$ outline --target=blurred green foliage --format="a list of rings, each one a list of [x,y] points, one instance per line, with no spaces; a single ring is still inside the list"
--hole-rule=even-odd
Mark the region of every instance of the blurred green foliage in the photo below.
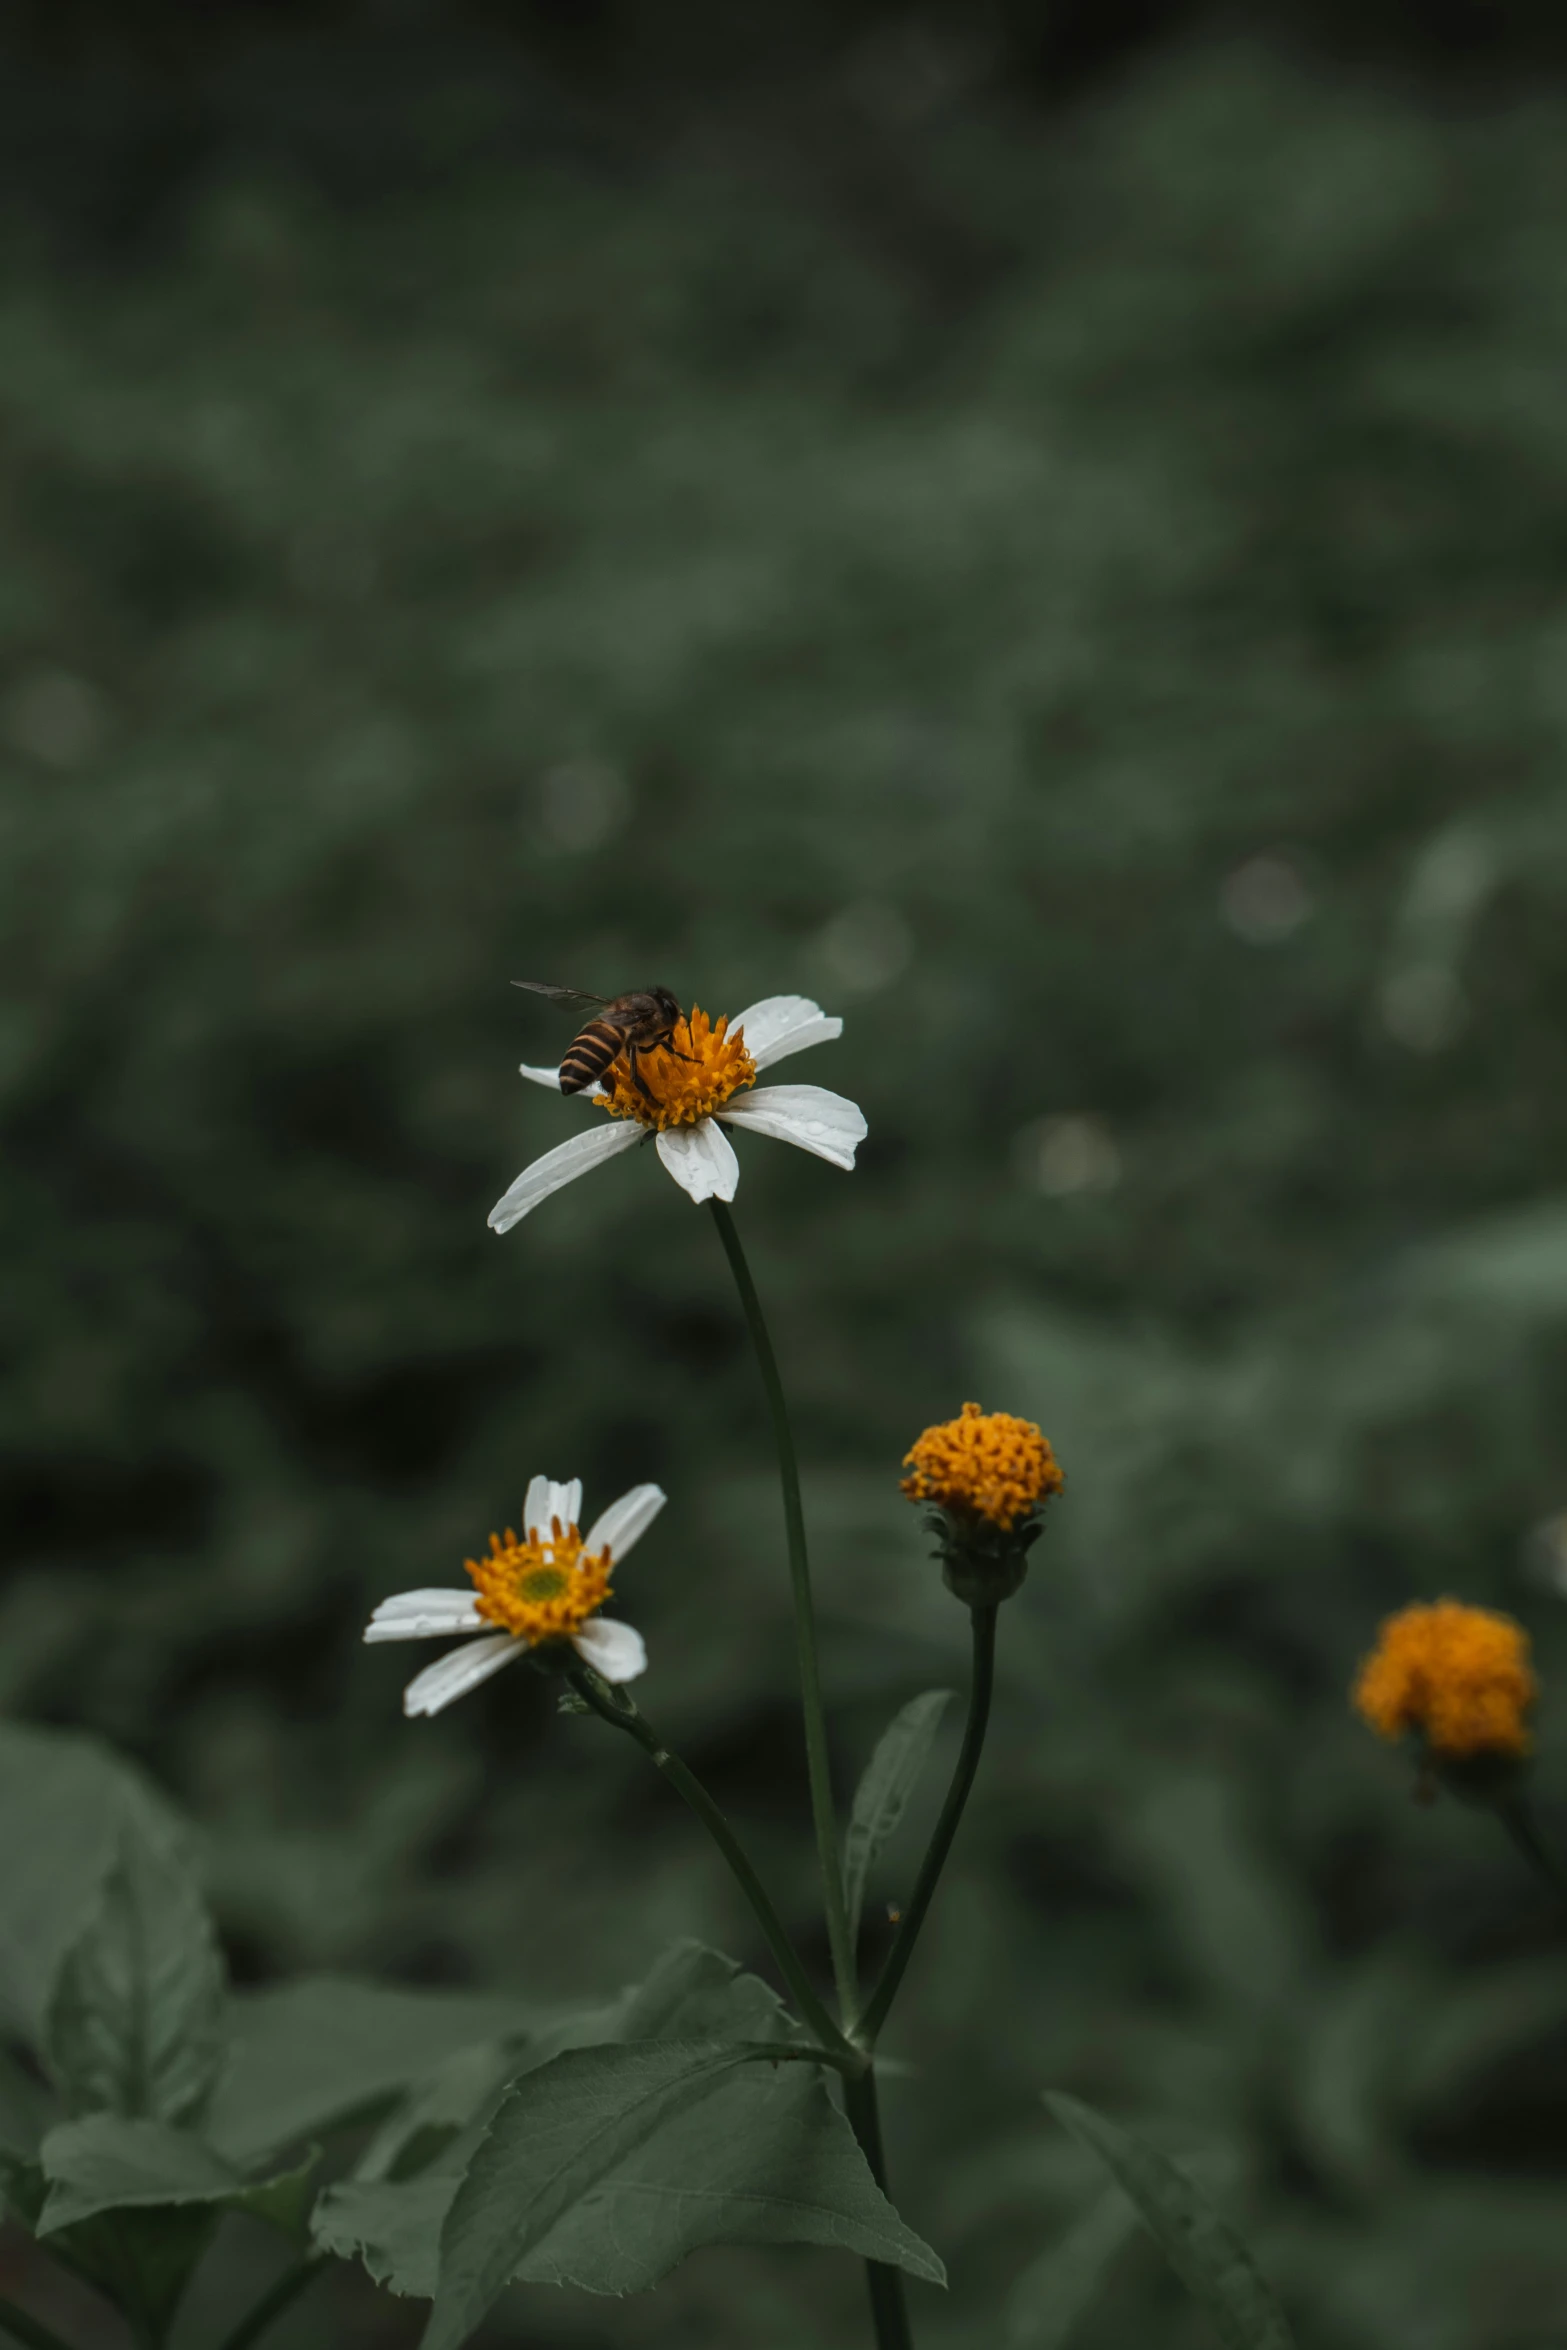
[[[244,54],[280,28],[358,43],[370,57],[409,34],[485,37],[521,56],[544,59],[579,85],[645,97],[777,77],[795,81],[832,73],[864,53],[902,57],[923,80],[943,51],[959,50],[982,73],[1057,98],[1124,70],[1142,55],[1212,27],[1218,13],[1208,0],[929,0],[915,11],[906,0],[755,0],[741,13],[715,0],[323,0],[232,0],[220,11],[182,0],[18,0],[0,32],[25,54],[67,61],[74,70],[111,59],[168,71]],[[1559,70],[1567,55],[1561,12],[1547,0],[1252,0],[1245,17],[1252,29],[1316,53],[1409,66],[1444,77]]]
[[[1075,2090],[1186,2162],[1248,2235],[1312,2350],[1541,2350],[1564,2341],[1567,1977],[1546,1899],[1481,1817],[1410,1808],[1407,1771],[1348,1718],[1343,1692],[1381,1611],[1441,1591],[1520,1612],[1541,1644],[1545,1813],[1564,1811],[1567,1539],[1567,926],[1567,434],[1566,109],[1554,96],[1445,103],[1227,46],[1192,50],[1053,120],[930,74],[633,123],[567,106],[516,65],[393,47],[375,60],[272,59],[169,121],[88,92],[15,88],[0,320],[6,1313],[0,1699],[14,1714],[99,1728],[144,1763],[208,1831],[209,1880],[242,1977],[320,1965],[543,1998],[615,1990],[685,1932],[766,1964],[721,1867],[633,1754],[513,1675],[429,1725],[400,1719],[406,1656],[356,1646],[377,1596],[450,1577],[540,1470],[587,1478],[589,1508],[645,1475],[673,1496],[619,1594],[653,1649],[645,1705],[722,1795],[807,1932],[813,1893],[779,1526],[760,1399],[712,1230],[645,1156],[615,1164],[496,1242],[484,1212],[570,1115],[514,1077],[566,1032],[508,979],[669,985],[714,1011],[799,988],[849,1017],[802,1075],[858,1097],[872,1129],[855,1176],[743,1139],[739,1214],[797,1405],[845,1784],[899,1703],[964,1671],[964,1631],[895,1488],[905,1444],[968,1395],[1041,1418],[1070,1482],[1005,1632],[993,1747],[900,2015],[888,2102],[899,2208],[948,2260],[951,2296],[916,2290],[924,2350],[993,2338],[1012,2278],[1086,2227],[1108,2276],[1073,2339],[1089,2350],[1203,2339],[1151,2246],[1105,2233],[1098,2178],[1038,2102]],[[647,2300],[521,2292],[484,2339],[544,2346],[859,2342],[860,2279],[828,2254],[703,2253]],[[411,2340],[411,2316],[354,2279],[289,2322],[300,2345]],[[903,1891],[930,1808],[916,1804],[872,1903]]]

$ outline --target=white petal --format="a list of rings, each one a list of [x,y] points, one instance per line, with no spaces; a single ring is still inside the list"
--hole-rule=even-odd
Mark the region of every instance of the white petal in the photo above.
[[[667,1497],[656,1484],[642,1484],[630,1490],[605,1509],[584,1538],[583,1549],[586,1556],[595,1556],[607,1546],[615,1563],[623,1559],[663,1508]]]
[[[670,1175],[698,1204],[716,1197],[727,1202],[733,1198],[739,1179],[739,1165],[732,1147],[710,1118],[705,1118],[692,1127],[671,1127],[657,1134],[658,1154]]]
[[[642,1128],[633,1121],[609,1121],[580,1133],[529,1165],[491,1210],[487,1222],[498,1234],[507,1231],[549,1195],[604,1161],[634,1146],[642,1137]]]
[[[559,1066],[540,1066],[520,1064],[520,1073],[528,1080],[558,1093],[561,1091]],[[585,1091],[582,1099],[590,1099],[591,1095]]]
[[[581,1507],[582,1487],[580,1479],[565,1483],[558,1483],[537,1475],[530,1482],[524,1502],[524,1528],[529,1539],[548,1539],[553,1519],[558,1519],[563,1530],[578,1522]]]
[[[536,1538],[541,1529],[548,1525],[551,1481],[540,1474],[530,1480],[525,1497],[523,1513],[524,1533],[529,1540]]]
[[[808,1086],[775,1086],[737,1096],[718,1114],[726,1123],[796,1145],[848,1171],[854,1167],[855,1149],[868,1130],[864,1117],[857,1104],[829,1090]]]
[[[369,1644],[449,1635],[482,1630],[485,1620],[478,1613],[475,1591],[445,1588],[416,1590],[394,1595],[378,1604],[362,1638]]]
[[[609,1683],[622,1684],[639,1677],[647,1667],[647,1652],[642,1636],[632,1627],[620,1621],[596,1617],[589,1620],[573,1638],[572,1643],[578,1654]]]
[[[729,1020],[730,1033],[743,1027],[746,1046],[758,1071],[794,1052],[819,1043],[836,1039],[842,1033],[843,1019],[825,1014],[813,1000],[798,996],[776,996],[761,1000]]]
[[[403,1703],[405,1716],[431,1716],[482,1683],[527,1650],[527,1643],[505,1632],[447,1653],[417,1676],[405,1690]]]
[[[582,1497],[582,1485],[580,1479],[563,1484],[552,1484],[550,1488],[549,1515],[551,1520],[558,1519],[563,1530],[579,1523]]]

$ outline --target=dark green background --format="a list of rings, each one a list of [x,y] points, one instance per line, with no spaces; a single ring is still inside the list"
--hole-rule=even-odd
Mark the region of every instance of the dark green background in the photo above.
[[[514,1075],[566,1033],[511,977],[671,986],[715,1011],[797,989],[846,1014],[845,1039],[782,1072],[855,1095],[871,1123],[856,1175],[744,1138],[738,1208],[797,1406],[844,1786],[897,1702],[963,1672],[964,1633],[896,1489],[911,1435],[970,1395],[1041,1418],[1070,1482],[1004,1637],[994,1747],[893,2037],[888,2116],[901,2206],[950,2259],[951,2297],[915,2291],[922,2350],[1007,2344],[1002,2303],[1095,2192],[1037,2093],[1067,2087],[1186,2156],[1247,2230],[1313,2350],[1558,2350],[1567,2340],[1567,1969],[1548,1901],[1483,1817],[1410,1806],[1407,1769],[1348,1718],[1344,1691],[1381,1612],[1442,1591],[1517,1611],[1540,1644],[1543,1810],[1566,1811],[1567,1353],[1567,406],[1567,98],[1538,81],[1525,10],[1495,11],[1486,81],[1388,42],[1257,47],[1200,27],[1085,68],[1053,104],[1020,46],[881,18],[766,82],[691,87],[501,32],[344,17],[327,35],[32,58],[7,83],[0,412],[6,1282],[0,1703],[24,1717],[95,1726],[147,1763],[210,1832],[211,1883],[242,1975],[321,1965],[554,1994],[613,1988],[690,1930],[763,1960],[719,1864],[635,1754],[512,1675],[431,1725],[399,1716],[410,1653],[356,1645],[377,1596],[452,1576],[541,1468],[609,1495],[656,1476],[672,1503],[619,1586],[651,1646],[646,1708],[712,1781],[809,1932],[812,1883],[778,1516],[759,1393],[711,1226],[645,1156],[610,1167],[496,1241],[488,1205],[573,1119]],[[707,2253],[645,2301],[520,2295],[484,2339],[542,2349],[859,2343],[861,2282],[846,2260]],[[1148,2246],[1131,2244],[1075,2341],[1092,2350],[1205,2340]],[[418,2317],[346,2275],[287,2328],[301,2348],[412,2343]],[[203,2295],[210,2314],[264,2258],[239,2235]],[[907,1890],[912,1834],[874,1892]]]

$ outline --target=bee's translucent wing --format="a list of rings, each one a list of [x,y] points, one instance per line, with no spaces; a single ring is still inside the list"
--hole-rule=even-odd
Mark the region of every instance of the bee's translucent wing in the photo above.
[[[515,980],[510,984],[584,1012],[599,1009],[611,1000],[599,994],[543,982],[527,980]]]

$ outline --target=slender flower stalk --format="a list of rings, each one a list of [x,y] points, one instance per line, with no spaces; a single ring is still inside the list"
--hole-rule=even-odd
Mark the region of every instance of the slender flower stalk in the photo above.
[[[878,2350],[912,2350],[912,2337],[901,2270],[889,2264],[866,2261],[867,2281]],[[888,2181],[874,2071],[870,2068],[845,2080],[844,2097],[846,2112],[878,2186],[886,2194]]]
[[[69,2350],[69,2346],[59,2335],[6,2298],[0,2297],[0,2330],[30,2350]]]
[[[857,1981],[848,1927],[819,1663],[817,1637],[798,1465],[785,1397],[763,1310],[732,1215],[721,1199],[709,1203],[735,1282],[758,1362],[772,1418],[781,1486],[793,1604],[811,1804],[819,1859],[827,1933],[841,2014],[852,2018],[857,2002]]]
[[[225,2338],[220,2350],[249,2350],[305,2290],[326,2265],[326,2255],[315,2253],[304,2258],[292,2269],[285,2271]]]
[[[1065,1478],[1051,1446],[1035,1424],[1004,1412],[987,1413],[971,1400],[955,1419],[926,1428],[905,1457],[904,1495],[925,1509],[946,1585],[971,1611],[973,1654],[968,1716],[955,1772],[898,1933],[853,2036],[867,2050],[873,2048],[903,1979],[957,1832],[978,1769],[991,1709],[997,1610],[1023,1585],[1030,1551],[1043,1532],[1043,1510],[1061,1491]]]
[[[951,1848],[977,1772],[989,1719],[993,1686],[997,1605],[972,1607],[973,1658],[968,1717],[953,1779],[895,1940],[856,2031],[856,2038],[867,2048],[873,2047],[897,1994]]]
[[[817,1994],[802,1961],[761,1880],[725,1816],[689,1767],[668,1747],[623,1688],[613,1688],[575,1660],[567,1666],[567,1677],[579,1697],[600,1717],[633,1738],[706,1827],[747,1898],[805,2020],[824,2048],[854,2061],[857,2056]]]

